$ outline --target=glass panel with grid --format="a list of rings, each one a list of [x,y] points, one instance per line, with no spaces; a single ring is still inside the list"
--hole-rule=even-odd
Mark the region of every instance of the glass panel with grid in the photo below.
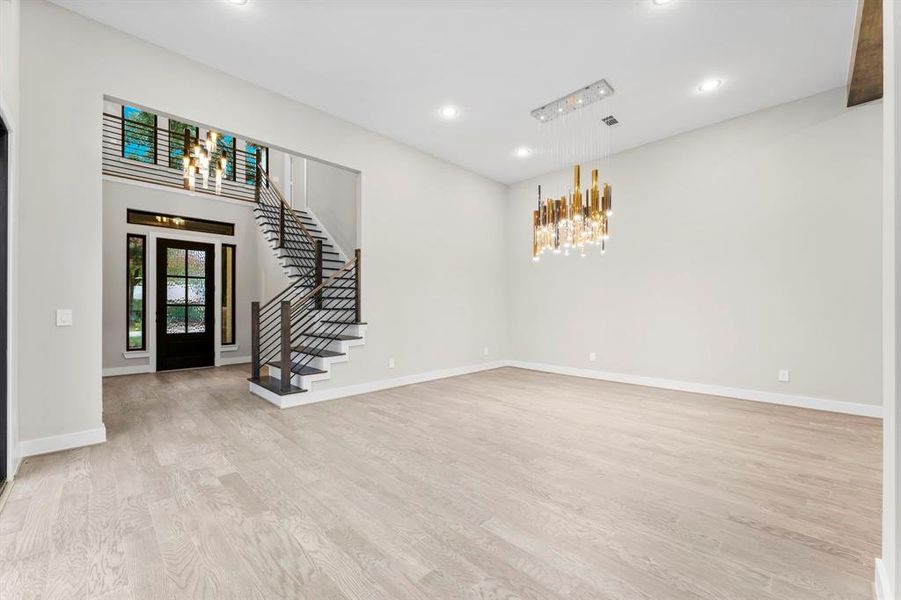
[[[166,266],[167,283],[166,306],[166,330],[167,334],[204,333],[206,326],[205,316],[206,294],[206,267],[207,253],[202,250],[187,250],[179,248],[168,248]]]

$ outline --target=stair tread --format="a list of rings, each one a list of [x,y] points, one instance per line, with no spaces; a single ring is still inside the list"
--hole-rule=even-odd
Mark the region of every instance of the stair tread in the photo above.
[[[292,373],[303,376],[322,374],[328,373],[326,371],[313,367],[309,365],[305,365],[300,363],[292,362]],[[267,364],[281,370],[281,361],[274,361]]]
[[[346,354],[329,350],[322,348],[314,348],[306,346],[296,346],[292,350],[302,353],[323,358],[327,358],[343,356]]]
[[[250,382],[260,386],[269,391],[281,396],[291,394],[306,392],[306,390],[290,384],[287,391],[281,391],[281,380],[277,378],[269,376],[261,376],[258,378],[247,378]]]
[[[367,325],[367,322],[360,322],[349,320],[339,320],[325,319],[319,322],[326,323],[336,324],[357,325]]]
[[[302,336],[312,337],[322,339],[329,339],[339,341],[351,341],[363,339],[359,336],[346,335],[342,334],[325,334],[321,332],[318,333],[301,333]]]

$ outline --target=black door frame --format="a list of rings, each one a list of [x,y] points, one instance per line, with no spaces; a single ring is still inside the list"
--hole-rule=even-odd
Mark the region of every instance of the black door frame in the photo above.
[[[8,285],[9,260],[8,245],[8,192],[9,176],[8,172],[9,160],[8,148],[9,138],[7,128],[0,116],[0,490],[10,474],[7,471],[10,434],[9,430],[8,409],[9,405],[8,394],[9,390],[8,379],[8,296],[9,292]]]
[[[215,366],[215,312],[216,308],[215,279],[216,243],[170,238],[156,237],[156,247],[155,280],[154,285],[156,304],[155,354],[157,371]],[[204,251],[208,254],[205,263],[205,331],[201,334],[188,333],[178,334],[178,338],[172,341],[194,346],[196,350],[191,360],[168,355],[176,353],[171,352],[169,336],[175,337],[166,333],[167,325],[166,313],[167,309],[167,255],[166,251],[169,247]]]

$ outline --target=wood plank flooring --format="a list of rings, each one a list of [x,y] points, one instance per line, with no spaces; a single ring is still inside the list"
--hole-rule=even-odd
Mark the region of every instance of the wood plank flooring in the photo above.
[[[109,443],[26,460],[0,519],[0,598],[11,599],[371,599],[781,600],[836,599],[870,600],[874,557],[880,555],[880,424],[878,420],[574,378],[506,368],[281,411],[246,392],[246,365],[199,371],[109,378],[104,381],[104,414]]]

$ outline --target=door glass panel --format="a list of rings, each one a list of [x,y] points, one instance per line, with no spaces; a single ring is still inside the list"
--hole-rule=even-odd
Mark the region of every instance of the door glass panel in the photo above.
[[[185,304],[186,300],[185,279],[180,277],[168,277],[167,282],[167,303],[172,304]]]
[[[185,274],[185,256],[186,250],[178,248],[167,248],[167,274],[176,276]]]
[[[205,266],[206,252],[202,250],[190,250],[188,253],[188,276],[203,277],[205,276]]]
[[[205,306],[190,306],[187,308],[188,312],[188,320],[187,331],[190,333],[200,333],[205,332]]]
[[[185,333],[185,306],[167,306],[166,317],[166,332],[170,334],[176,334]]]
[[[188,291],[187,295],[189,304],[205,304],[205,279],[195,278],[188,278]]]

